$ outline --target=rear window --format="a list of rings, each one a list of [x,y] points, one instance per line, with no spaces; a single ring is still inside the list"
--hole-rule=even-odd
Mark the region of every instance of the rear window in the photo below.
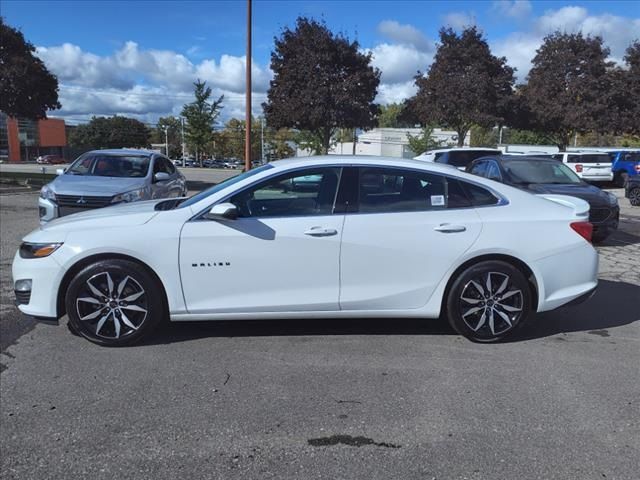
[[[498,150],[493,151],[483,150],[462,150],[460,151],[452,151],[447,153],[447,155],[443,155],[440,159],[440,163],[445,163],[458,167],[465,167],[476,159],[484,156],[499,155],[502,153]]]
[[[568,155],[568,163],[611,163],[611,160],[608,154],[589,154],[585,155]]]
[[[499,199],[490,191],[482,187],[475,184],[470,183],[463,181],[459,181],[460,185],[465,192],[467,196],[471,202],[473,206],[480,206],[495,205],[499,203]]]

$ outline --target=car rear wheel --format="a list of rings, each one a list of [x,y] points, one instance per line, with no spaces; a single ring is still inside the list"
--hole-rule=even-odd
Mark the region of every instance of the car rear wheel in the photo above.
[[[628,180],[628,173],[624,172],[620,172],[616,174],[614,179],[614,183],[617,187],[621,187],[621,188],[625,187]]]
[[[528,282],[521,271],[508,263],[500,261],[484,261],[471,266],[460,273],[451,286],[447,298],[446,311],[449,322],[457,332],[473,341],[486,343],[499,341],[510,335],[526,322],[531,310],[532,296]]]
[[[640,187],[633,187],[629,192],[629,200],[632,206],[640,206]]]
[[[152,331],[166,314],[160,295],[161,289],[154,278],[136,263],[119,259],[99,261],[86,267],[73,278],[67,291],[65,301],[71,330],[94,343],[105,346],[121,346],[135,343]]]

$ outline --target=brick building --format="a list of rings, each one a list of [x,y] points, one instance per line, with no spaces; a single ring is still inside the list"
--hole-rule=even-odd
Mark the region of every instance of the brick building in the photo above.
[[[11,118],[0,111],[0,160],[7,162],[17,162],[33,160],[41,155],[54,154],[64,156],[67,139],[64,120],[52,118],[37,120],[30,120]]]

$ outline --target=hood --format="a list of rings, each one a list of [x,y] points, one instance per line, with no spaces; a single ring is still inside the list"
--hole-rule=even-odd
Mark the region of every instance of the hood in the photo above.
[[[124,227],[140,225],[146,223],[159,213],[155,209],[155,205],[166,200],[167,199],[142,201],[118,204],[113,206],[91,210],[55,219],[40,227],[39,231],[49,233],[64,233],[75,230],[86,230],[103,228],[108,227]]]
[[[530,192],[536,194],[550,194],[571,196],[586,200],[590,205],[595,206],[609,205],[609,200],[607,194],[597,187],[584,183],[579,184],[530,184],[525,188]]]
[[[145,177],[139,178],[115,177],[89,176],[75,175],[66,173],[59,176],[48,185],[56,194],[67,195],[82,195],[111,196],[137,189],[142,188],[146,185],[146,181]]]

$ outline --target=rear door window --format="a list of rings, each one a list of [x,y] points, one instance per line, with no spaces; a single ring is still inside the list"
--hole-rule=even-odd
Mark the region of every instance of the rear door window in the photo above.
[[[473,161],[479,158],[484,156],[499,155],[501,152],[497,150],[496,151],[478,150],[458,150],[448,152],[448,158],[447,163],[457,167],[465,167]]]

